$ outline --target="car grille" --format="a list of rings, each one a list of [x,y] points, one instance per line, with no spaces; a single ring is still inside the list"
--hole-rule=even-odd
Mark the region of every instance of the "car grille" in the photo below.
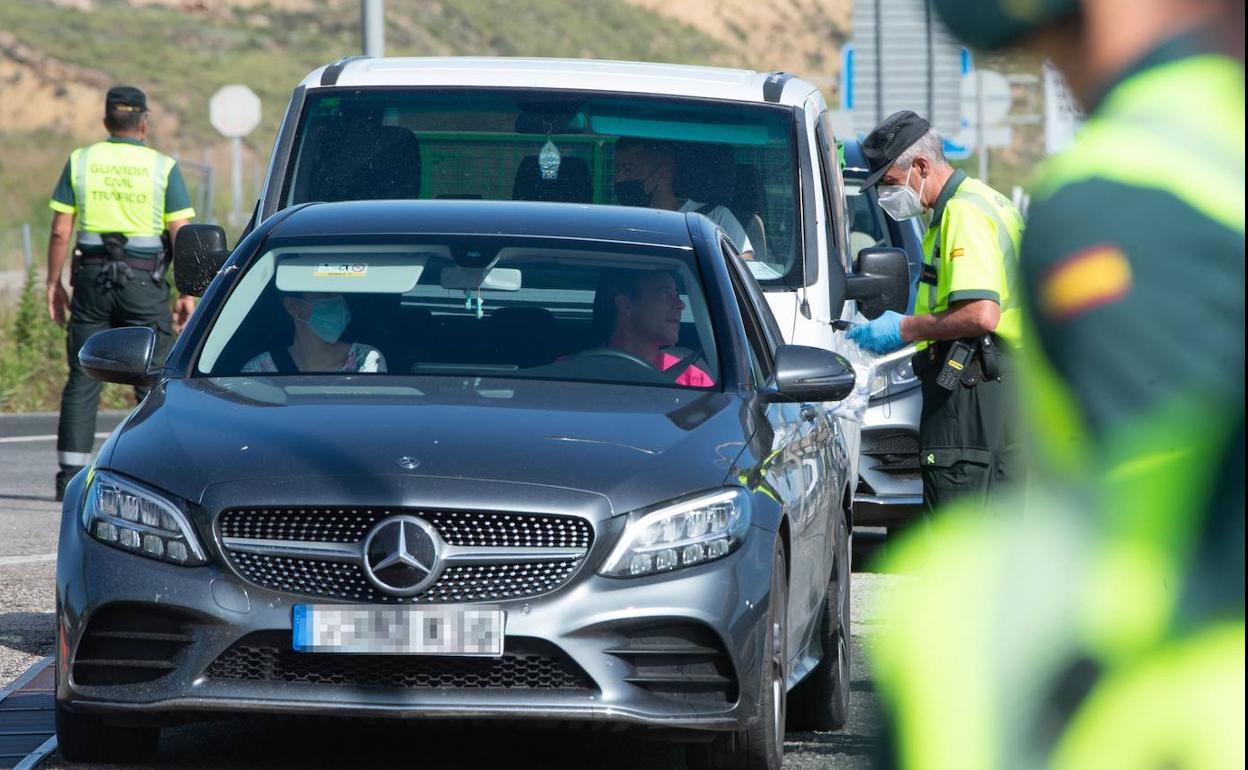
[[[918,436],[913,433],[894,433],[881,436],[871,436],[864,440],[863,453],[877,461],[870,469],[891,474],[901,479],[917,478],[920,473]]]
[[[72,671],[75,684],[88,686],[127,685],[154,681],[176,670],[178,655],[195,640],[188,630],[194,621],[190,616],[178,611],[125,605],[110,605],[99,610],[91,617],[76,651]]]
[[[538,639],[511,637],[507,639],[508,651],[498,658],[302,653],[291,650],[290,632],[267,631],[250,634],[229,648],[210,665],[205,674],[209,679],[240,681],[398,688],[593,690],[595,684],[581,668],[556,646]]]
[[[369,602],[460,602],[493,601],[531,597],[557,589],[575,574],[593,542],[593,527],[583,518],[563,515],[341,507],[337,508],[233,509],[223,512],[217,521],[226,558],[240,576],[265,588],[310,596]],[[448,561],[436,580],[413,597],[395,596],[378,588],[366,575],[361,546],[370,529],[388,517],[400,514],[418,517],[433,526],[444,545],[456,547],[456,561]]]

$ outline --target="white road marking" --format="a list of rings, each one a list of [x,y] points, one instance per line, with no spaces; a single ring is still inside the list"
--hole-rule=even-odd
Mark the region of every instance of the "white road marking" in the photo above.
[[[0,566],[5,566],[23,564],[51,562],[55,562],[57,557],[57,553],[48,553],[44,554],[39,554],[23,556],[14,556],[0,557]]]
[[[24,436],[8,437],[0,437],[0,444],[7,443],[20,443],[53,440],[57,439],[57,434],[45,434],[41,435]],[[109,433],[94,433],[94,438],[98,439],[108,437]]]

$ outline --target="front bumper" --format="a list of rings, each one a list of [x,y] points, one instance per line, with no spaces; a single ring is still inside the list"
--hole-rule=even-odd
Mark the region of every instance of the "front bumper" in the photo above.
[[[923,489],[919,461],[919,429],[922,407],[922,391],[918,387],[871,401],[864,416],[859,471],[859,480],[854,499],[855,524],[866,526],[902,526],[920,516],[923,510]]]
[[[682,730],[736,730],[746,725],[756,711],[773,533],[755,527],[739,550],[718,561],[650,578],[613,580],[593,572],[619,534],[614,522],[606,522],[579,573],[565,586],[541,597],[493,603],[507,613],[504,650],[540,647],[583,675],[582,687],[501,686],[377,686],[348,680],[310,682],[259,670],[239,679],[214,676],[214,662],[242,640],[260,635],[290,643],[293,603],[325,601],[274,591],[241,580],[219,557],[204,567],[187,568],[158,562],[99,543],[84,533],[76,515],[65,515],[62,523],[57,584],[58,612],[57,702],[72,710],[158,723],[230,712],[405,718],[485,718],[603,722]],[[691,682],[714,668],[731,679],[731,687],[714,697],[661,682],[673,663],[627,652],[653,635],[692,636],[691,646],[715,649],[687,672]],[[108,653],[118,641],[135,646],[165,644],[159,669],[141,674],[146,678],[100,676],[110,658],[134,653]],[[161,638],[153,641],[125,639],[127,617],[154,619],[139,624]],[[316,656],[322,668],[354,656],[281,651],[281,655]],[[92,630],[92,620],[112,625],[104,636]],[[402,665],[412,666],[413,658],[400,656]]]

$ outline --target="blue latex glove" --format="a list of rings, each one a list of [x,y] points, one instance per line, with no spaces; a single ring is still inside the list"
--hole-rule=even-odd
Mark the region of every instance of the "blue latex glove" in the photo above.
[[[864,349],[880,354],[891,352],[902,347],[904,343],[900,329],[902,314],[889,310],[878,318],[867,323],[853,327],[847,333],[848,337]]]

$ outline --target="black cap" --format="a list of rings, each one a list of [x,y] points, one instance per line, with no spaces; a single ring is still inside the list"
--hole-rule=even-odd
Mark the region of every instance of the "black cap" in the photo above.
[[[148,110],[145,93],[136,87],[120,85],[110,88],[106,96],[106,110],[122,112],[145,112]]]
[[[861,142],[860,147],[871,171],[870,175],[861,186],[864,190],[876,184],[897,159],[929,130],[931,123],[912,111],[906,110],[894,113],[886,118]]]

